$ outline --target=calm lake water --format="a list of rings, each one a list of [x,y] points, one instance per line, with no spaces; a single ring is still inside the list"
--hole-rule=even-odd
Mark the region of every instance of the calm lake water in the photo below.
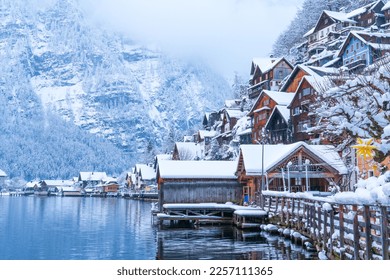
[[[175,228],[164,226],[160,228],[153,224],[150,215],[151,203],[140,201],[118,198],[36,197],[20,197],[0,196],[0,259],[5,260],[139,260],[168,259],[182,260],[211,259],[217,260],[232,259],[316,259],[316,254],[310,253],[293,244],[287,239],[258,232],[241,231],[231,226],[201,226],[197,228]]]

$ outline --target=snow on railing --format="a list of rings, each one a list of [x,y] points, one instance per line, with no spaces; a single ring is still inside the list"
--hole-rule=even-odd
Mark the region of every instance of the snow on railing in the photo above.
[[[298,193],[263,191],[264,209],[277,218],[280,224],[296,230],[312,239],[331,257],[345,259],[351,258],[356,259],[383,259],[387,260],[390,258],[389,254],[390,214],[389,215],[390,206],[377,203],[367,204],[354,204],[355,200],[350,200],[346,203],[336,202],[333,196],[323,197],[319,197],[309,193]]]

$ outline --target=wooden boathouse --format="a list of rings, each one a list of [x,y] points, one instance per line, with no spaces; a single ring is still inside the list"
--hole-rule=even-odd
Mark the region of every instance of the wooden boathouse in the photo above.
[[[240,203],[242,196],[242,188],[238,181],[235,173],[237,165],[237,161],[185,161],[163,160],[159,162],[157,173],[157,179],[159,198],[159,209],[162,213],[164,204],[185,203],[219,203],[223,204],[227,202]]]

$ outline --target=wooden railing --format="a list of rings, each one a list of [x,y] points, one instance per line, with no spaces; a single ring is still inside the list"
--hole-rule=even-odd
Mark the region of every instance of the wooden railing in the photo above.
[[[310,239],[322,250],[324,250],[329,258],[350,259],[367,259],[365,260],[378,259],[389,260],[390,224],[390,206],[378,205],[361,205],[339,204],[325,198],[315,197],[310,198],[300,197],[295,197],[291,194],[269,195],[263,195],[264,207],[271,215],[274,214],[275,220],[283,226],[296,230]]]

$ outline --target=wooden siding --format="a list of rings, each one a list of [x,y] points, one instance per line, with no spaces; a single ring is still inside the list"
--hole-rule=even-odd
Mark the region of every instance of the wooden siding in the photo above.
[[[285,91],[286,92],[296,92],[296,91],[303,76],[308,75],[306,72],[301,69],[299,69],[297,73],[294,76],[292,80],[287,87]]]
[[[297,91],[295,96],[290,106],[290,112],[293,134],[293,138],[292,136],[294,142],[299,141],[305,141],[310,139],[310,137],[307,133],[303,131],[301,127],[303,122],[306,122],[311,128],[314,124],[315,120],[315,116],[309,116],[309,109],[311,104],[315,102],[315,95],[314,90],[310,84],[305,80],[304,80]],[[304,89],[310,89],[311,93],[309,95],[303,96],[302,93]],[[299,108],[299,113],[294,113],[295,108]]]
[[[183,180],[179,181],[173,180],[165,180],[159,184],[159,198],[160,206],[167,203],[224,203],[229,202],[240,203],[242,200],[242,186],[235,180]]]

